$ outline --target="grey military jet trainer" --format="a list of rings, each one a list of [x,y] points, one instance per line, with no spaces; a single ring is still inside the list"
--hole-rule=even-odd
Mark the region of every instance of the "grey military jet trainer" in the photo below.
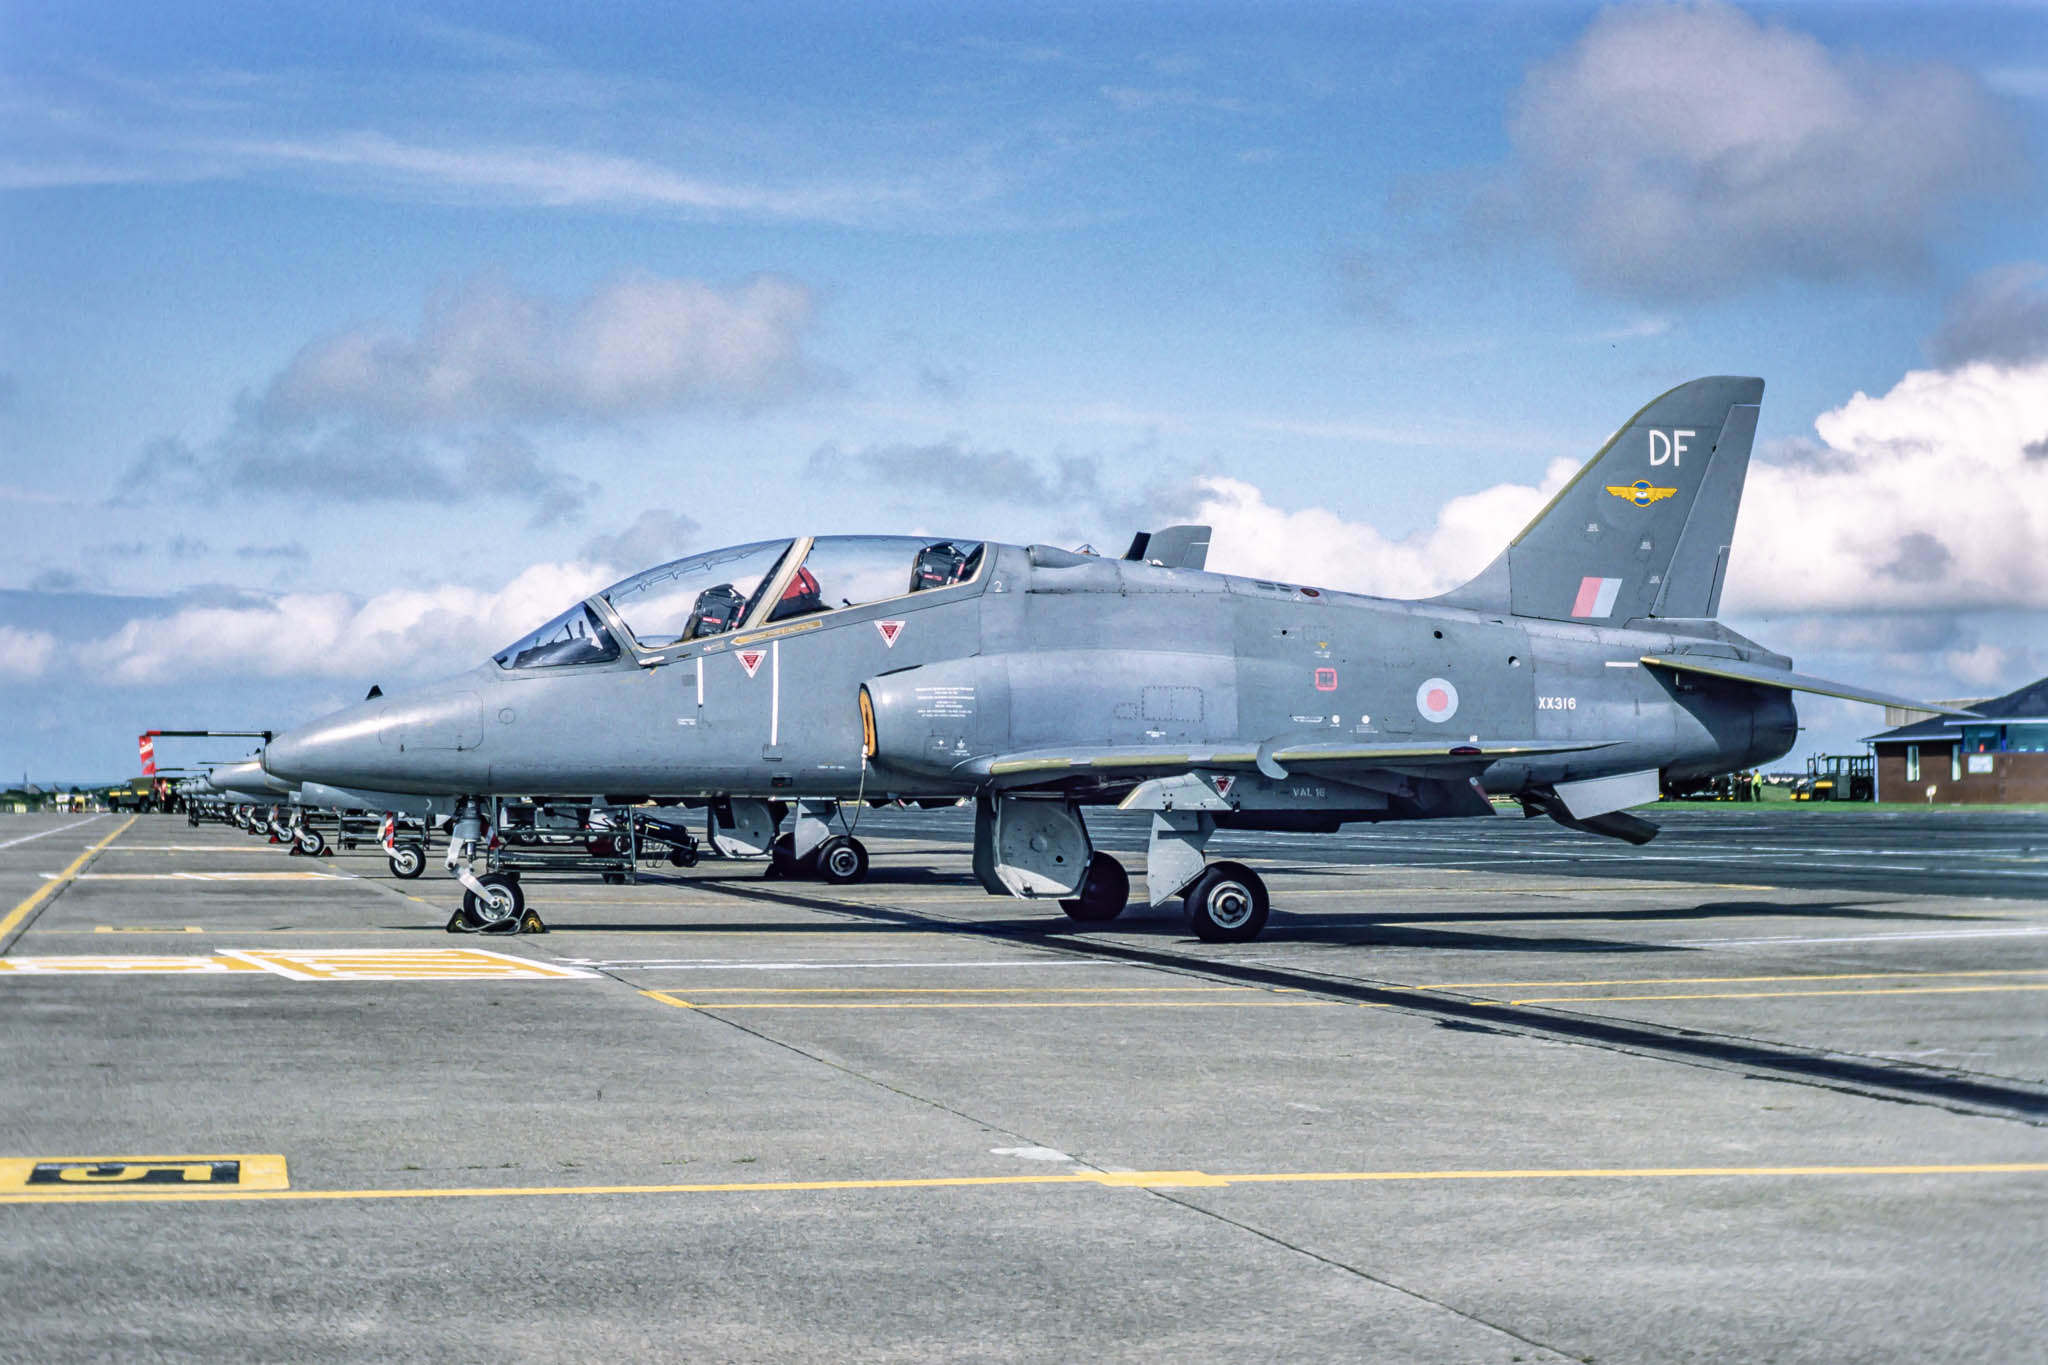
[[[730,850],[776,850],[772,869],[848,883],[866,874],[866,851],[829,825],[837,803],[893,798],[976,802],[973,871],[990,893],[1057,899],[1073,920],[1110,921],[1126,907],[1130,880],[1117,860],[1092,848],[1082,808],[1107,804],[1153,814],[1145,877],[1152,905],[1182,896],[1191,930],[1206,941],[1248,941],[1267,920],[1268,892],[1251,868],[1204,858],[1216,829],[1332,831],[1351,821],[1494,816],[1497,796],[1577,830],[1643,843],[1656,829],[1627,810],[1657,799],[1659,778],[1714,774],[1773,761],[1795,742],[1795,690],[1898,705],[1906,699],[1815,679],[1715,621],[1764,383],[1724,376],[1684,383],[1638,411],[1478,578],[1436,599],[1401,601],[1202,571],[1206,530],[1176,527],[1141,540],[1121,561],[1053,548],[936,537],[796,537],[756,542],[663,564],[588,598],[471,671],[410,693],[372,700],[276,738],[262,760],[273,776],[346,788],[460,795],[449,860],[481,919],[517,918],[524,904],[516,876],[491,871],[479,813],[490,794],[596,792],[714,800],[713,836]],[[795,826],[775,844],[779,804],[795,805]]]

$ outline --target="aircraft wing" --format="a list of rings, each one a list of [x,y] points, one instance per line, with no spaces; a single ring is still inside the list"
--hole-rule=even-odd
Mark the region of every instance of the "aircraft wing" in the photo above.
[[[1642,664],[1681,673],[1687,673],[1816,694],[1872,704],[1920,710],[1939,714],[1972,717],[1976,712],[1937,703],[1917,700],[1871,689],[1737,660],[1696,655],[1646,655],[1639,658]]]
[[[1516,740],[1479,743],[1356,742],[1342,741],[1165,748],[1158,746],[1073,746],[1000,755],[977,765],[987,777],[1044,780],[1079,774],[1150,776],[1194,769],[1256,769],[1273,776],[1269,763],[1286,770],[1308,766],[1399,769],[1482,767],[1496,760],[1603,748],[1619,741]]]

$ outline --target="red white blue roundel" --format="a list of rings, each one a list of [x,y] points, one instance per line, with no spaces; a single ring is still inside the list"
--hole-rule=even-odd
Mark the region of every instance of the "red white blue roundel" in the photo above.
[[[1453,683],[1440,677],[1433,677],[1424,681],[1418,688],[1416,695],[1416,706],[1423,718],[1432,722],[1444,722],[1453,717],[1458,709],[1458,693]]]

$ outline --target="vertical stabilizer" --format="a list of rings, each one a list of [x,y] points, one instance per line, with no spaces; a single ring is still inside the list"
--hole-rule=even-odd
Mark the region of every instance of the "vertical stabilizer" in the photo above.
[[[1615,625],[1640,617],[1710,617],[1716,614],[1764,386],[1756,377],[1710,377],[1687,382],[1652,401],[1630,419],[1477,578],[1436,601],[1542,618]]]

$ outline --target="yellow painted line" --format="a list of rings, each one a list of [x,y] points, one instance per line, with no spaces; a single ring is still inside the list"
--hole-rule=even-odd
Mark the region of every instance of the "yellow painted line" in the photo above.
[[[713,987],[696,988],[692,994],[826,995],[1007,995],[1134,994],[1155,993],[1178,994],[1230,994],[1277,993],[1299,994],[1294,988],[1278,988],[1269,992],[1262,988],[1239,986],[1180,987],[1172,986],[1132,987],[1032,987],[1006,988],[910,988],[882,986],[861,988]]]
[[[1535,998],[1506,1001],[1511,1005],[1598,1002],[1711,1000],[1835,996],[1866,996],[2023,992],[2048,990],[2048,983],[2029,984],[1934,987],[1878,987],[1872,988],[1709,993],[1689,994],[1685,993]]]
[[[1540,986],[1587,987],[1692,984],[1735,984],[1801,981],[1974,978],[2004,976],[2048,976],[2048,968],[1950,971],[1927,971],[1860,973],[1797,973],[1742,976],[1569,980],[1500,981],[1426,984],[1399,988],[1419,991],[1523,988]]]
[[[274,1201],[331,1201],[627,1195],[746,1194],[1051,1186],[1091,1186],[1114,1189],[1215,1188],[1246,1184],[1493,1182],[1497,1181],[2009,1175],[2048,1174],[2048,1161],[2014,1163],[1466,1170],[1417,1170],[1214,1174],[1193,1170],[1122,1172],[1069,1172],[1050,1174],[721,1183],[346,1189],[204,1189],[172,1186],[92,1189],[63,1193],[0,1191],[0,1204],[65,1202]]]
[[[91,859],[133,825],[138,817],[130,816],[120,826],[80,855],[61,873],[17,904],[0,922],[0,943],[4,941],[37,907],[76,877]]]
[[[662,992],[643,990],[642,994],[677,1008],[702,1011],[765,1010],[1059,1009],[1170,1008],[1277,1008],[1348,1007],[1349,1002],[1321,1000],[1166,1000],[950,1001],[852,1002],[821,1003],[809,1002],[693,1002]],[[1384,1005],[1367,1005],[1371,1008],[1388,1008]]]
[[[282,1191],[289,1187],[285,1157],[279,1154],[112,1156],[0,1157],[0,1194],[26,1193],[53,1200],[88,1198],[117,1190],[123,1193],[171,1185],[183,1193],[234,1191]],[[232,1163],[233,1170],[220,1169]]]

